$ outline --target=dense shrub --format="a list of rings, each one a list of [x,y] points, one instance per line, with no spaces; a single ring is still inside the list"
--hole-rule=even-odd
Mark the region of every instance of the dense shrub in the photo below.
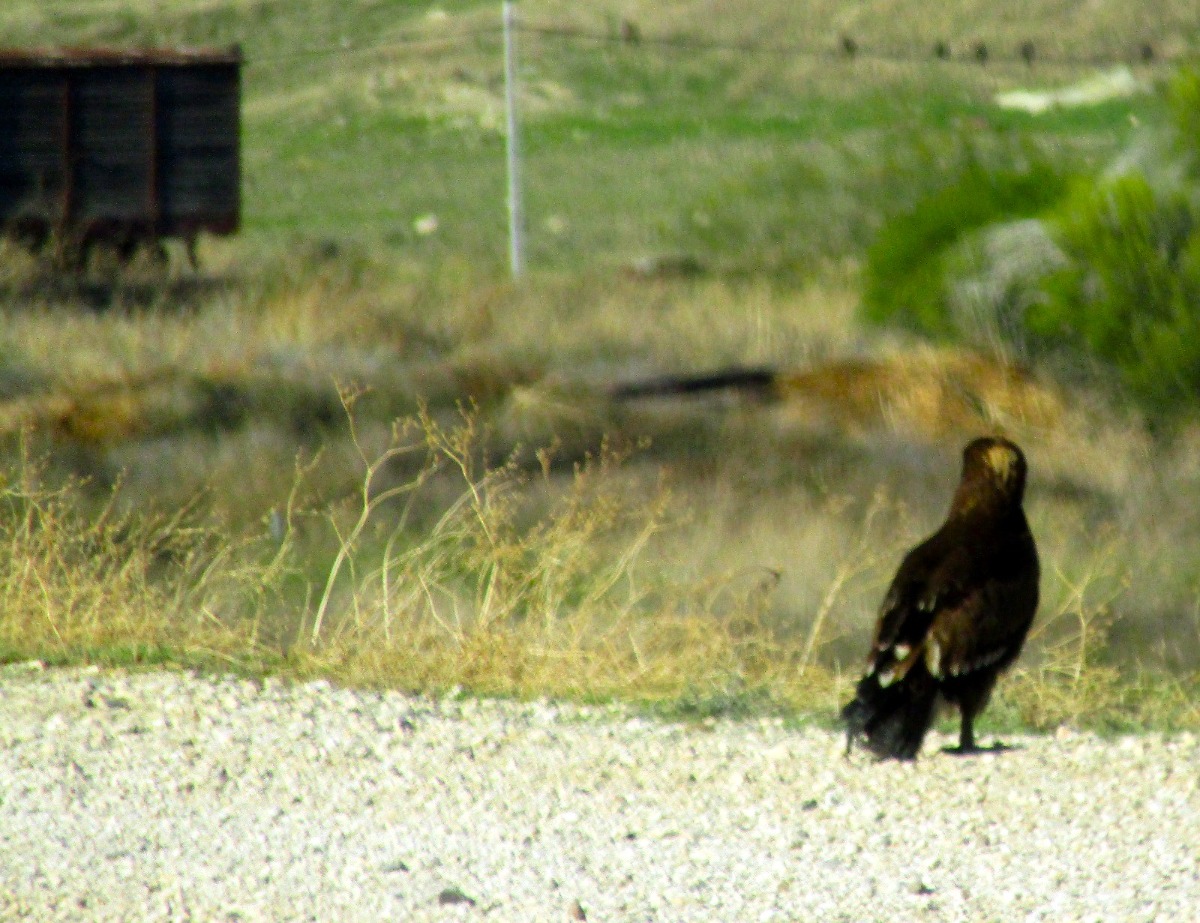
[[[1047,277],[1041,287],[1044,297],[1030,308],[1025,319],[1030,341],[1042,347],[1073,347],[1095,356],[1116,368],[1131,394],[1156,416],[1171,412],[1200,394],[1200,236],[1194,211],[1183,193],[1157,194],[1142,175],[1132,174],[1082,189],[1068,199],[1052,226],[1070,264]]]
[[[1185,159],[1186,166],[1193,178],[1200,178],[1200,66],[1182,68],[1174,75],[1167,85],[1165,97],[1173,125],[1177,147]]]
[[[1168,123],[1140,139],[1134,157],[1125,157],[1116,175],[1069,178],[1068,173],[1037,161],[1022,169],[991,169],[972,162],[956,180],[887,222],[868,252],[864,290],[864,312],[869,320],[904,326],[932,336],[978,342],[981,333],[1025,354],[1075,352],[1112,369],[1123,388],[1155,420],[1162,421],[1194,406],[1200,395],[1200,70],[1183,68],[1168,82],[1163,98]]]
[[[947,276],[956,248],[976,230],[995,223],[1037,215],[1059,200],[1069,187],[1069,175],[1042,158],[1034,158],[1022,165],[993,168],[972,157],[954,181],[920,201],[915,207],[887,221],[868,250],[864,282],[864,310],[869,321],[896,324],[943,339],[957,334],[948,299]]]

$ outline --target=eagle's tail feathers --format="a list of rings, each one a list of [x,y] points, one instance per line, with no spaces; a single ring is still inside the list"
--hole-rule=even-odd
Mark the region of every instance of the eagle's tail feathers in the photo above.
[[[869,673],[859,682],[855,697],[842,711],[842,719],[847,728],[849,747],[861,736],[868,750],[880,758],[915,759],[933,719],[937,696],[936,684],[922,665],[909,671],[901,682],[882,687],[875,673]]]

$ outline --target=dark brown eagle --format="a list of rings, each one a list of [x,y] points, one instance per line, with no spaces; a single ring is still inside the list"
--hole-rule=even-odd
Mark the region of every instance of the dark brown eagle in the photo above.
[[[956,704],[961,713],[960,745],[950,752],[977,753],[973,723],[986,704],[999,674],[1017,659],[1038,605],[1039,566],[1035,543],[1021,505],[1028,469],[1021,449],[1005,438],[976,438],[964,448],[962,476],[942,528],[906,554],[883,601],[865,671],[853,699],[841,713],[848,730],[848,751],[860,737],[869,751],[882,758],[915,759],[940,699]]]

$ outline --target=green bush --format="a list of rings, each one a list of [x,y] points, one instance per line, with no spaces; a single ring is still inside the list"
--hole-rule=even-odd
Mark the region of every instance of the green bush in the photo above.
[[[1069,175],[1044,159],[1036,157],[1023,165],[994,168],[970,157],[959,175],[949,184],[922,199],[916,206],[886,222],[867,252],[863,302],[865,315],[871,322],[895,324],[940,338],[955,336],[956,331],[947,296],[947,274],[954,251],[970,234],[985,226],[1003,221],[1036,216],[1060,199],[1069,187]]]
[[[1160,145],[1145,175],[1136,172],[1074,189],[1052,220],[1053,231],[1068,261],[1067,267],[1047,276],[1039,286],[1041,297],[1024,316],[1030,342],[1038,347],[1068,347],[1094,356],[1114,368],[1130,395],[1158,422],[1194,407],[1200,392],[1200,187],[1200,69],[1183,67],[1169,81],[1163,95],[1173,143]]]
[[[1171,413],[1200,394],[1200,233],[1194,211],[1183,193],[1158,194],[1141,174],[1132,174],[1080,189],[1068,198],[1053,221],[1058,240],[1070,265],[1048,276],[1041,287],[1044,297],[1027,311],[1025,322],[1031,343],[1043,347],[1068,347],[1092,354],[1115,368],[1132,395],[1155,416]]]
[[[1186,160],[1186,165],[1193,178],[1200,177],[1200,66],[1181,68],[1167,84],[1165,96],[1176,138],[1176,144]]]
[[[1162,98],[1169,134],[1148,134],[1153,142],[1136,159],[1142,172],[1126,172],[1114,179],[1075,177],[1036,158],[1027,167],[990,168],[972,159],[953,182],[920,200],[915,207],[887,221],[868,252],[864,284],[864,312],[869,320],[902,326],[937,338],[972,339],[973,333],[963,321],[972,312],[1018,353],[1074,352],[1096,359],[1112,370],[1124,388],[1157,423],[1193,407],[1200,394],[1200,140],[1200,69],[1183,67],[1167,84]],[[1004,262],[997,256],[1000,224],[1034,216],[1049,235],[1041,242],[1031,234],[1022,246],[1051,248],[1040,258]]]

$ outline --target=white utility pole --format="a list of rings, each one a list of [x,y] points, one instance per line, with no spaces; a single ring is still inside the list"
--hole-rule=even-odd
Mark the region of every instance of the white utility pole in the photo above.
[[[508,200],[511,273],[518,278],[523,272],[523,236],[519,170],[519,144],[517,114],[517,82],[515,41],[514,37],[515,25],[514,0],[503,0],[503,26],[504,46]]]

